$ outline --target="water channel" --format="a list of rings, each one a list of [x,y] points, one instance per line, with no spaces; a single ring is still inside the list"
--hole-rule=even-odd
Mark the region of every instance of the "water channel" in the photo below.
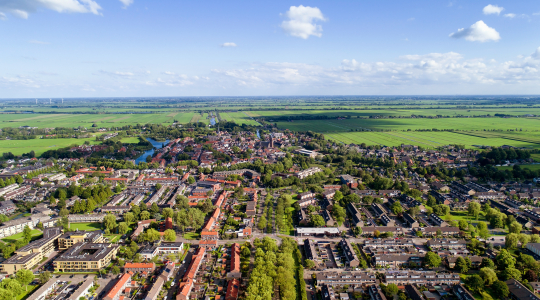
[[[137,165],[141,162],[146,162],[146,157],[151,156],[153,155],[154,151],[154,149],[159,149],[163,147],[163,145],[168,143],[169,142],[168,138],[167,140],[163,142],[159,142],[154,140],[150,138],[146,138],[153,146],[154,148],[151,149],[146,151],[139,157],[135,160],[135,164],[137,164]]]

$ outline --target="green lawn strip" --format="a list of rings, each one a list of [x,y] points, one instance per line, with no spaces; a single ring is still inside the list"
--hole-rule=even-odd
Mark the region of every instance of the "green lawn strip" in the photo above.
[[[128,143],[135,144],[139,143],[139,138],[137,137],[126,137],[119,140],[123,143]]]
[[[27,289],[25,291],[16,297],[16,300],[20,300],[28,298],[32,293],[33,291],[39,287],[39,285],[25,285],[27,286],[22,286],[23,289]]]
[[[102,224],[98,222],[94,222],[96,223],[71,223],[70,225],[70,229],[73,230],[90,231],[94,231],[103,229],[102,228]]]
[[[200,238],[200,234],[198,233],[188,232],[184,234],[184,238],[188,240],[194,240]]]
[[[4,241],[10,243],[24,238],[24,234],[22,232],[2,239]],[[40,230],[34,229],[31,232],[32,238],[42,235],[42,232]]]

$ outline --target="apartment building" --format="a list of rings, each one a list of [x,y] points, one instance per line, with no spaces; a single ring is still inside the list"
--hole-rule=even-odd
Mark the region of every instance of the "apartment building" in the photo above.
[[[102,243],[104,240],[103,232],[101,230],[93,231],[78,231],[73,232],[69,232],[64,234],[58,238],[58,245],[60,250],[65,250],[69,248],[78,243]]]
[[[238,243],[234,243],[231,247],[230,264],[230,269],[229,267],[230,272],[227,275],[228,278],[240,278],[241,276],[240,263],[240,246]]]
[[[90,291],[90,290],[94,285],[95,275],[89,275],[82,284],[78,286],[78,287],[71,295],[68,299],[69,300],[78,300],[82,298],[87,298],[91,296]]]
[[[66,251],[54,260],[55,272],[96,272],[107,266],[116,256],[119,247],[111,244],[101,243],[78,243]]]
[[[158,255],[175,254],[179,254],[183,252],[184,248],[184,244],[181,242],[163,242],[153,245],[149,245],[142,249],[140,253],[143,258],[147,259],[151,259]]]
[[[319,172],[322,172],[322,169],[318,167],[312,167],[305,170],[301,171],[295,173],[294,176],[298,177],[299,179],[303,179],[307,177],[315,174]]]

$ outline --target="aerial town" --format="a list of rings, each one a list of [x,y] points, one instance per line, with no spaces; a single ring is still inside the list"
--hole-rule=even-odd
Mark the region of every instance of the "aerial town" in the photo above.
[[[540,190],[535,181],[520,180],[519,175],[512,181],[489,178],[476,167],[494,151],[513,153],[512,163],[528,162],[525,151],[508,147],[473,150],[448,145],[437,150],[425,150],[417,146],[371,147],[330,143],[321,135],[274,131],[264,133],[216,131],[197,136],[168,140],[143,163],[103,158],[104,146],[69,148],[69,152],[83,152],[76,158],[57,158],[5,159],[0,177],[0,232],[2,256],[0,263],[0,300],[22,296],[26,299],[178,299],[373,299],[427,300],[452,299],[539,299],[540,245]],[[125,145],[115,145],[120,153],[125,152]]]

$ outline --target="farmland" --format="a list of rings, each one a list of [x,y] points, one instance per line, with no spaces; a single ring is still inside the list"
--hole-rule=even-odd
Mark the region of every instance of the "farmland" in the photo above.
[[[170,124],[177,120],[181,123],[186,123],[192,120],[194,113],[180,113],[168,112],[170,113],[148,114],[0,114],[0,127],[12,127],[27,126],[43,128],[58,127],[90,127],[94,124],[100,127],[123,126],[128,125],[145,124],[149,123]]]
[[[259,125],[256,121],[252,120],[249,115],[241,111],[237,111],[239,112],[220,112],[220,114],[221,118],[231,122],[234,122],[240,125],[245,124],[254,126]]]
[[[82,145],[85,141],[89,141],[92,144],[96,144],[95,138],[94,137],[90,138],[77,139],[75,138],[63,139],[42,139],[20,140],[0,140],[0,151],[5,152],[11,152],[15,155],[20,155],[24,153],[28,153],[29,151],[34,150],[37,156],[48,150],[61,148],[76,144],[77,145]]]

